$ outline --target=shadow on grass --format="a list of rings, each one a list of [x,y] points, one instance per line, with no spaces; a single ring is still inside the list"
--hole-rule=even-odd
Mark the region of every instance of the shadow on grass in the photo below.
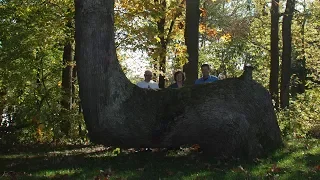
[[[319,171],[312,168],[320,163],[320,149],[315,149],[313,153],[308,153],[308,146],[316,148],[319,141],[305,142],[306,141],[296,142],[291,141],[284,149],[280,150],[271,156],[257,163],[249,163],[237,160],[228,161],[209,157],[197,152],[190,153],[186,155],[181,155],[177,151],[161,152],[157,152],[121,153],[117,156],[109,149],[99,146],[86,146],[74,148],[66,147],[62,147],[53,151],[42,150],[26,151],[17,154],[9,153],[0,156],[0,171],[3,175],[0,179],[12,179],[15,175],[17,179],[100,179],[111,177],[108,179],[266,179],[273,179],[278,176],[282,179],[320,179]],[[270,170],[273,164],[288,161],[295,163],[302,163],[308,170],[290,169],[290,167],[281,167],[281,170]],[[296,156],[294,153],[305,152],[307,154]]]
[[[114,156],[110,150],[99,147],[91,147],[90,152],[84,151],[80,154],[65,153],[61,154],[50,152],[45,155],[34,155],[18,156],[12,154],[0,156],[1,166],[0,164],[1,172],[5,172],[3,177],[12,177],[12,173],[20,179],[40,179],[44,178],[63,179],[93,179],[98,176],[102,179],[109,176],[113,178],[134,179],[157,179],[161,178],[172,179],[194,178],[203,179],[222,177],[229,173],[224,170],[229,167],[234,167],[235,163],[209,158],[198,153],[193,153],[183,156],[170,156],[168,152],[142,152],[126,154],[122,154]],[[237,172],[233,174],[238,176],[240,174],[246,175],[241,172]],[[91,151],[96,148],[96,151]]]

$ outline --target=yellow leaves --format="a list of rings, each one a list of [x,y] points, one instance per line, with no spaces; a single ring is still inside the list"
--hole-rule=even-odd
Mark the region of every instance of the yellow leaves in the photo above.
[[[227,42],[231,41],[232,36],[228,33],[224,34],[222,37],[221,35],[221,40],[225,42]]]
[[[207,35],[211,37],[215,37],[217,34],[217,33],[216,29],[213,29],[211,28],[207,30]]]
[[[159,42],[162,40],[157,36],[155,36],[156,41]]]
[[[206,26],[207,25],[201,24],[199,26],[199,33],[203,34],[206,30]]]
[[[205,34],[209,36],[210,37],[215,37],[217,34],[217,30],[214,28],[207,27],[206,25],[202,24],[200,24],[199,27],[199,31],[201,34]]]
[[[200,10],[200,16],[202,17],[206,17],[207,16],[207,12],[206,9],[202,8],[198,9]]]
[[[62,82],[60,80],[57,85],[59,86],[57,87],[61,87],[62,86]]]

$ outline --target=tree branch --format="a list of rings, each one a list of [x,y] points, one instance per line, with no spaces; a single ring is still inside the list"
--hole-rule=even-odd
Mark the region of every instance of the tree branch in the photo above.
[[[182,13],[178,10],[175,14],[173,20],[171,21],[169,29],[166,40],[166,44],[168,44],[170,39],[171,35],[176,19],[180,16],[181,16]],[[182,8],[180,7],[184,4],[185,0],[182,0],[179,7],[177,8]]]

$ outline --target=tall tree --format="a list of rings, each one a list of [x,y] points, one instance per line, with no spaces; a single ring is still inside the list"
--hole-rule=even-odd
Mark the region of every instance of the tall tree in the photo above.
[[[268,150],[277,148],[281,143],[280,132],[269,94],[265,88],[253,81],[246,79],[231,79],[201,86],[186,87],[178,90],[166,89],[158,91],[140,88],[130,83],[123,73],[117,59],[114,38],[114,0],[76,0],[76,56],[78,71],[80,94],[85,121],[87,125],[89,136],[93,142],[108,145],[115,145],[121,147],[175,147],[185,144],[198,144],[209,152],[215,155],[255,157]]]
[[[72,26],[72,20],[68,20],[70,21],[67,23],[66,38],[66,42],[64,47],[63,56],[63,63],[64,67],[62,71],[62,84],[63,94],[62,103],[62,107],[67,110],[71,110],[72,105],[73,101],[73,65],[74,67],[73,59],[74,55],[73,54],[73,34],[74,29]]]
[[[187,48],[188,58],[188,62],[185,67],[184,70],[186,74],[187,79],[186,80],[186,84],[192,85],[198,77],[198,59],[199,53],[198,55],[199,43],[199,27],[200,13],[199,8],[200,0],[186,0],[186,20],[185,37],[185,41]]]
[[[282,31],[283,45],[282,59],[281,74],[281,79],[280,90],[281,88],[280,97],[280,104],[281,108],[285,108],[289,106],[290,79],[291,75],[291,65],[292,59],[291,61],[292,55],[291,57],[292,51],[292,42],[291,27],[293,15],[295,7],[295,0],[287,0],[286,7],[283,17]]]
[[[271,11],[271,64],[270,73],[269,90],[275,103],[275,107],[278,108],[279,106],[279,78],[279,0],[272,0]]]
[[[293,83],[291,87],[291,95],[292,97],[296,96],[296,93],[304,93],[305,91],[307,73],[306,64],[306,59],[307,61],[306,54],[306,28],[307,20],[310,16],[310,11],[307,7],[307,5],[306,0],[302,0],[304,1],[299,3],[302,7],[301,11],[296,11],[298,12],[295,17],[295,22],[293,21],[293,30],[292,35],[294,39],[292,43],[296,54],[296,57],[293,62],[292,73],[294,75],[296,75],[296,79],[293,80]],[[294,24],[297,28],[294,28]],[[296,29],[295,33],[294,31]]]
[[[63,63],[65,67],[63,68],[62,77],[62,87],[64,92],[63,93],[62,105],[65,109],[70,110],[71,110],[72,102],[72,94],[73,96],[72,89],[72,81],[73,69],[72,60],[73,62],[72,56],[73,58],[72,51],[72,46],[70,42],[69,42],[64,46],[63,59]]]
[[[159,48],[160,52],[159,59],[159,72],[160,70],[159,79],[159,88],[164,88],[165,86],[165,79],[166,65],[167,45],[165,33],[165,28],[166,18],[165,14],[166,14],[167,5],[166,0],[155,0],[155,4],[158,4],[161,8],[160,10],[163,15],[157,22],[157,29],[159,34],[158,36],[160,40],[160,47],[162,48]]]
[[[39,125],[41,131],[38,135],[44,134],[48,135],[46,139],[50,141],[53,136],[60,134],[60,126],[56,125],[64,121],[69,121],[72,115],[68,113],[68,117],[61,118],[61,103],[62,69],[63,49],[68,35],[65,31],[70,15],[69,9],[74,9],[73,0],[59,1],[43,1],[29,0],[22,3],[18,0],[11,0],[9,1],[0,1],[0,40],[1,44],[0,51],[0,61],[1,66],[0,71],[0,87],[4,86],[6,90],[6,99],[10,100],[6,102],[6,107],[14,107],[15,111],[14,122],[17,126],[23,125],[23,127],[30,126]],[[31,132],[30,137],[35,138]]]

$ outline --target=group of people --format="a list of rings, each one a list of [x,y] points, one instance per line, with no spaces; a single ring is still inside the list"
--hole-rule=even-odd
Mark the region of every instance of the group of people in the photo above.
[[[195,84],[199,84],[208,83],[214,82],[220,79],[224,79],[226,77],[222,74],[219,74],[219,77],[218,77],[211,75],[210,74],[210,66],[207,64],[203,64],[201,67],[202,77],[196,80],[195,83]],[[144,81],[137,83],[137,86],[141,88],[156,89],[160,88],[159,87],[157,83],[152,80],[152,73],[150,70],[146,70],[144,76]],[[171,88],[180,88],[184,86],[185,76],[183,72],[182,71],[178,71],[174,73],[174,79],[175,83],[172,84],[168,87]]]

